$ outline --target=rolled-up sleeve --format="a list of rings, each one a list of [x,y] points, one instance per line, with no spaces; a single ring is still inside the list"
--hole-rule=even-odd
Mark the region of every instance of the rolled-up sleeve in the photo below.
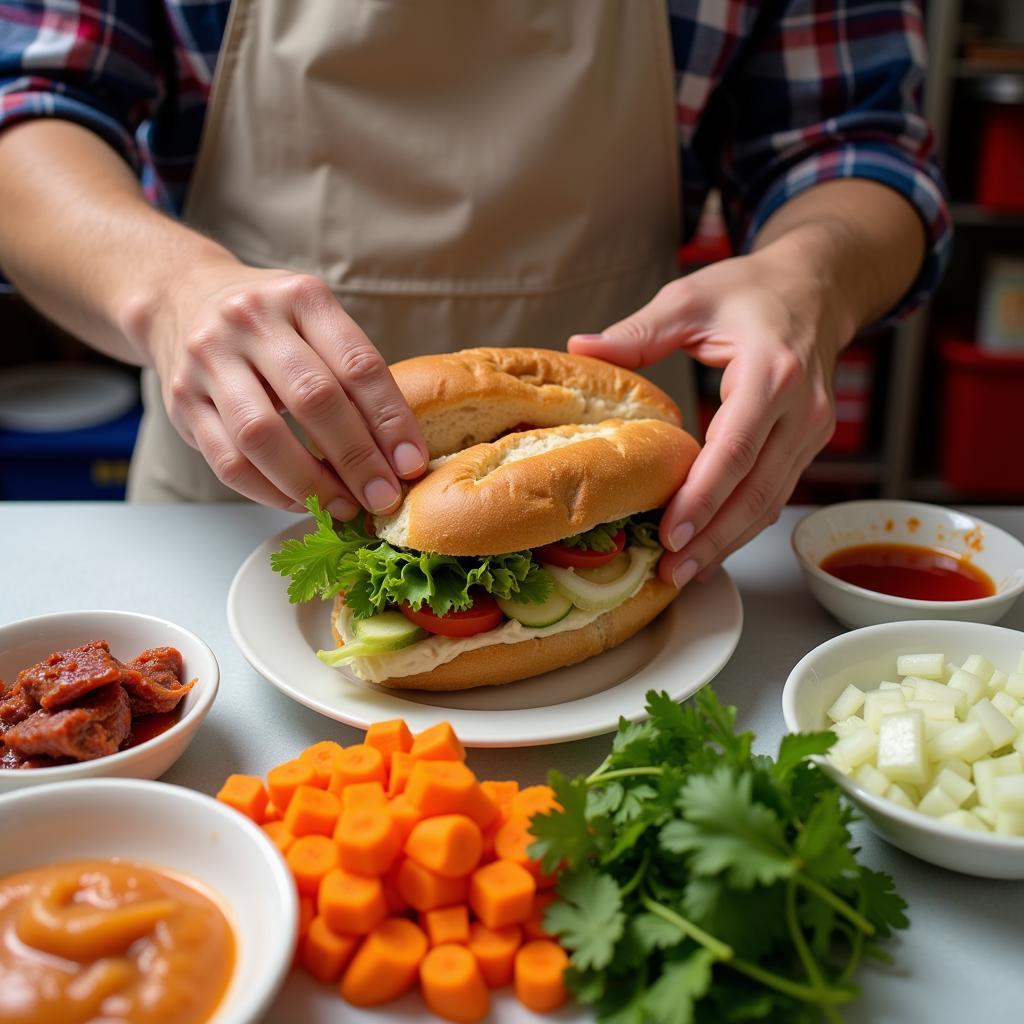
[[[151,4],[133,0],[92,0],[88,3],[60,0],[0,2],[0,131],[14,123],[34,118],[51,117],[77,122],[107,140],[137,171],[139,167],[136,132],[141,122],[149,116],[162,95],[163,85],[157,64],[151,21]]]
[[[720,187],[735,248],[747,252],[764,223],[783,203],[816,184],[842,178],[868,179],[884,184],[905,197],[917,211],[925,227],[928,251],[915,284],[885,319],[888,323],[913,311],[935,290],[948,259],[952,232],[945,187],[936,163],[932,133],[921,112],[926,57],[920,4],[906,0],[848,0],[842,6],[807,0],[763,4],[760,21],[750,40],[750,50],[723,85],[731,129],[721,148]]]

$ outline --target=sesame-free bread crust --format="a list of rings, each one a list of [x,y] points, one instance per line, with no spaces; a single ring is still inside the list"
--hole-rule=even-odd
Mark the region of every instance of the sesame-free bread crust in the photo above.
[[[494,645],[466,652],[428,672],[392,678],[377,684],[391,688],[443,691],[453,691],[514,682],[577,663],[620,645],[657,617],[680,592],[655,577],[645,583],[633,597],[579,629],[510,644]],[[344,599],[336,597],[332,615],[332,631],[337,645],[344,645],[335,623]]]
[[[683,423],[679,408],[666,393],[640,375],[594,358],[535,348],[475,348],[447,354],[421,356],[397,362],[389,368],[423,431],[431,458],[452,453],[495,438],[523,424],[540,427],[595,423],[607,419],[658,419],[678,426]]]

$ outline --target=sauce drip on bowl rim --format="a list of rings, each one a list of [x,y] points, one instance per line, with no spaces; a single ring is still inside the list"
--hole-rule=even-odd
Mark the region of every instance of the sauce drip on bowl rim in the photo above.
[[[827,556],[819,565],[822,570],[843,581],[870,591],[913,600],[942,601],[975,600],[993,596],[997,589],[990,576],[967,559],[953,552],[939,548],[891,543],[872,543],[843,548]]]

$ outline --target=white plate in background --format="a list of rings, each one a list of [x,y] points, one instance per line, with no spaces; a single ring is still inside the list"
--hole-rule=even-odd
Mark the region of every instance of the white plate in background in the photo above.
[[[132,409],[139,400],[138,384],[129,374],[111,367],[93,364],[40,363],[0,371],[0,427],[25,432],[42,433],[82,429],[113,421]]]

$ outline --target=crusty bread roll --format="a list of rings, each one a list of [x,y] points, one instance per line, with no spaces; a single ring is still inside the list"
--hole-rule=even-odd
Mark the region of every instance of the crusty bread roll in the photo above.
[[[619,518],[660,507],[680,488],[700,448],[694,439],[679,427],[656,419],[628,420],[612,419],[589,425],[568,425],[509,434],[493,442],[479,444],[438,461],[426,475],[411,487],[398,513],[388,517],[374,517],[375,533],[392,545],[457,556],[501,554],[549,544]]]
[[[538,427],[596,423],[608,419],[658,419],[678,426],[683,422],[678,407],[665,392],[638,374],[589,357],[535,348],[475,348],[448,354],[422,356],[394,363],[390,369],[423,431],[431,458],[449,454],[498,437],[521,424]]]
[[[377,684],[393,688],[444,691],[460,690],[513,682],[580,662],[621,644],[649,623],[669,605],[679,592],[656,577],[647,581],[634,596],[581,628],[512,644],[492,645],[465,652],[427,672],[392,678]],[[332,617],[332,629],[336,643],[341,647],[344,642],[335,624],[344,601],[339,597],[335,601]]]

